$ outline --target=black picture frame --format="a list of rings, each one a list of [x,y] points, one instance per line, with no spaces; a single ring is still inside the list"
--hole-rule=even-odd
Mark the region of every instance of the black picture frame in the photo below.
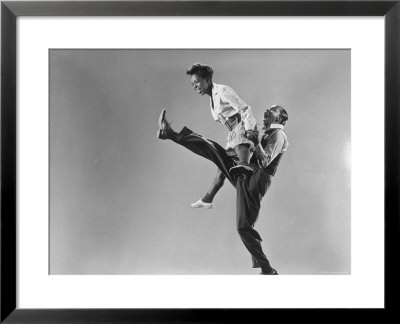
[[[399,145],[400,59],[400,0],[392,1],[278,1],[261,1],[93,1],[89,2],[63,1],[1,1],[1,292],[1,304],[0,321],[7,323],[91,323],[95,322],[108,323],[198,323],[207,322],[214,323],[251,322],[273,320],[271,316],[280,316],[284,309],[104,309],[16,309],[16,210],[17,206],[16,159],[16,43],[17,39],[16,20],[18,16],[384,16],[385,24],[385,210],[385,309],[364,310],[356,309],[324,309],[290,310],[296,313],[297,320],[302,319],[322,321],[326,319],[327,311],[332,319],[344,320],[343,314],[382,321],[384,317],[396,311],[396,294],[399,281],[398,269],[395,264],[399,251],[399,231],[400,227],[399,214],[399,161],[400,149]],[[374,260],[371,254],[371,268],[367,270],[373,275]]]

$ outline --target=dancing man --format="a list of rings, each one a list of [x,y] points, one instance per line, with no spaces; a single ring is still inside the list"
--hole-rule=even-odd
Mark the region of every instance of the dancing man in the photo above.
[[[281,106],[273,105],[264,112],[263,127],[264,132],[259,136],[257,129],[248,136],[254,144],[255,153],[248,166],[254,171],[250,174],[231,172],[235,163],[223,147],[213,141],[209,140],[185,127],[178,133],[173,130],[166,118],[166,110],[162,110],[159,121],[158,139],[168,139],[213,162],[224,176],[236,189],[237,195],[236,224],[237,230],[242,241],[251,255],[253,268],[261,268],[261,274],[268,275],[278,275],[277,271],[272,267],[261,246],[261,237],[254,227],[259,215],[261,200],[268,190],[275,175],[280,161],[289,144],[285,133],[283,129],[288,117],[286,110]]]

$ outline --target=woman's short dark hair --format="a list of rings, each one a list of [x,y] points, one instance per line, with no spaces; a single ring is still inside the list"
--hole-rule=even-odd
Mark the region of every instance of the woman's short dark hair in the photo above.
[[[274,105],[269,108],[276,110],[275,111],[279,112],[279,123],[283,125],[285,125],[285,124],[288,119],[288,114],[284,108],[282,106],[278,105]]]
[[[195,74],[203,78],[208,78],[212,79],[213,75],[213,70],[211,67],[211,66],[205,64],[195,63],[187,69],[186,74],[189,75],[193,75]]]

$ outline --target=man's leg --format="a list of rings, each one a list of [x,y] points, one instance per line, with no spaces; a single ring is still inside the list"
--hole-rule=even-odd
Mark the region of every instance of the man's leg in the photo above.
[[[235,186],[235,179],[230,175],[229,170],[234,164],[231,158],[219,144],[213,141],[209,140],[185,127],[178,133],[173,131],[165,117],[165,110],[163,110],[160,116],[159,125],[158,138],[163,139],[169,139],[197,154],[211,161],[216,165],[224,176]]]
[[[256,222],[259,214],[261,198],[265,193],[271,182],[271,177],[264,174],[261,169],[256,169],[254,176],[249,177],[245,176],[241,176],[238,178],[236,187],[237,191],[237,230],[244,244],[252,256],[253,266],[255,268],[261,267],[263,274],[278,274],[271,266],[269,261],[263,251],[261,245],[262,240],[258,232],[253,228]]]

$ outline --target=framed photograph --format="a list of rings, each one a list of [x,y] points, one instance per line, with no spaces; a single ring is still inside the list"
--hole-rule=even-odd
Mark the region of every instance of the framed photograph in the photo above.
[[[1,5],[1,164],[1,321],[6,323],[33,322],[236,322],[240,316],[262,319],[278,310],[374,310],[379,319],[394,310],[393,292],[398,282],[392,261],[398,253],[399,75],[400,4],[396,1],[90,1],[56,1],[36,2],[4,1]]]

